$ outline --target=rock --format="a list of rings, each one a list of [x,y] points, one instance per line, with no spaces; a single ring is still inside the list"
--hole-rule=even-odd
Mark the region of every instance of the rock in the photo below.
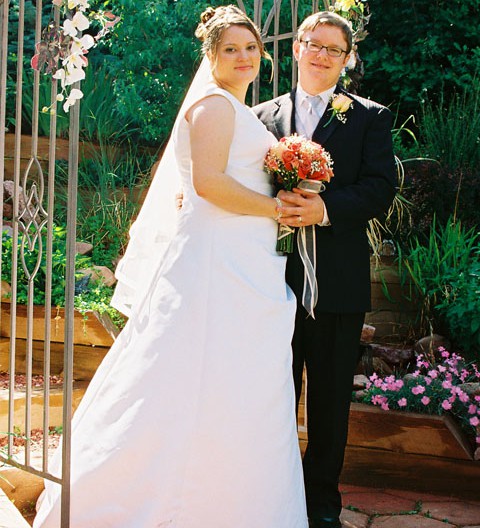
[[[464,383],[459,386],[463,391],[471,397],[478,396],[480,396],[480,382],[467,382],[469,383]]]
[[[476,449],[474,455],[474,460],[476,461],[480,461],[480,447]]]
[[[10,302],[11,286],[7,282],[2,280],[1,283],[1,300],[3,301]]]
[[[433,334],[422,338],[414,344],[414,350],[417,355],[422,354],[426,355],[431,357],[437,355],[437,351],[440,346],[446,349],[446,350],[450,350],[451,344],[446,338],[437,334]]]
[[[367,384],[369,383],[369,379],[365,375],[361,374],[359,375],[355,375],[353,381],[353,390],[357,390],[366,388]]]
[[[364,324],[362,330],[361,337],[361,341],[367,343],[371,343],[373,339],[375,332],[376,328],[375,327],[370,325]]]
[[[13,228],[10,224],[10,222],[4,222],[3,227],[2,225],[3,232],[3,236],[10,237],[10,239],[13,235]]]
[[[112,287],[117,281],[113,272],[105,266],[92,266],[94,267],[79,271],[84,275],[89,275],[92,282],[101,282],[107,286]]]
[[[381,359],[391,366],[400,366],[413,361],[415,358],[414,350],[411,348],[399,348],[391,346],[382,345],[376,344],[371,344],[370,346],[373,357],[377,357]]]
[[[5,219],[13,219],[13,200],[15,184],[12,180],[5,180],[3,183],[4,198],[3,199],[3,215]],[[18,187],[18,213],[19,217],[23,215],[22,220],[25,223],[32,219],[35,214],[35,208],[32,206],[29,207],[29,213],[25,214],[26,206],[26,198],[22,187]]]
[[[93,249],[93,245],[89,243],[85,242],[78,242],[77,240],[76,245],[76,253],[80,255],[87,255],[91,254]]]
[[[372,361],[373,367],[373,371],[377,373],[378,375],[382,377],[392,375],[393,371],[389,365],[382,359],[378,357],[373,357]]]
[[[357,390],[359,391],[354,391],[353,396],[353,397],[355,400],[356,401],[363,401],[365,397],[366,393],[366,391],[364,390]]]

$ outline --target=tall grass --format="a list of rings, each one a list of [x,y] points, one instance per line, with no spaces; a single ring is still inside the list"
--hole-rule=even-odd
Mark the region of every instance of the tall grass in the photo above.
[[[419,124],[421,133],[420,142],[426,156],[436,159],[445,167],[451,169],[477,169],[480,165],[480,78],[477,77],[471,87],[463,92],[455,94],[451,99],[446,100],[442,91],[438,100],[426,100],[420,115]]]

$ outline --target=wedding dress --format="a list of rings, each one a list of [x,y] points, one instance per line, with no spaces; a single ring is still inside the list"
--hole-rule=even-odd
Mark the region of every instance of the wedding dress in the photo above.
[[[178,221],[178,231],[157,269],[151,271],[151,284],[93,378],[73,420],[71,481],[71,528],[307,528],[301,461],[296,431],[290,343],[294,326],[295,300],[284,279],[285,258],[275,253],[277,223],[269,218],[235,214],[221,209],[197,196],[191,182],[188,123],[183,118],[173,137],[181,174],[184,198]],[[253,190],[272,195],[271,179],[262,169],[265,152],[275,140],[251,111],[230,94],[212,84],[205,88],[205,95],[220,94],[231,102],[235,111],[235,128],[226,173]],[[60,528],[60,486],[47,481],[47,489],[33,527]],[[53,464],[59,465],[59,451]]]

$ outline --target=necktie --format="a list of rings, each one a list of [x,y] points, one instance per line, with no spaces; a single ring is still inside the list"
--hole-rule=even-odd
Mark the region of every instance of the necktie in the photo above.
[[[307,111],[305,117],[305,127],[308,137],[311,138],[317,126],[323,112],[322,111],[323,102],[320,96],[312,96],[308,95],[306,98],[307,105]]]

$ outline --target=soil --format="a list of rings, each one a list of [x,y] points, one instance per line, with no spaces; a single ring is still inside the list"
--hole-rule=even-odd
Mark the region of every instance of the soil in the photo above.
[[[27,385],[26,382],[26,375],[20,374],[15,374],[15,389],[24,391]],[[8,389],[10,384],[10,374],[6,372],[0,372],[0,389]],[[50,388],[61,388],[63,385],[63,377],[55,375],[50,375]],[[44,375],[32,375],[32,388],[44,388]]]

